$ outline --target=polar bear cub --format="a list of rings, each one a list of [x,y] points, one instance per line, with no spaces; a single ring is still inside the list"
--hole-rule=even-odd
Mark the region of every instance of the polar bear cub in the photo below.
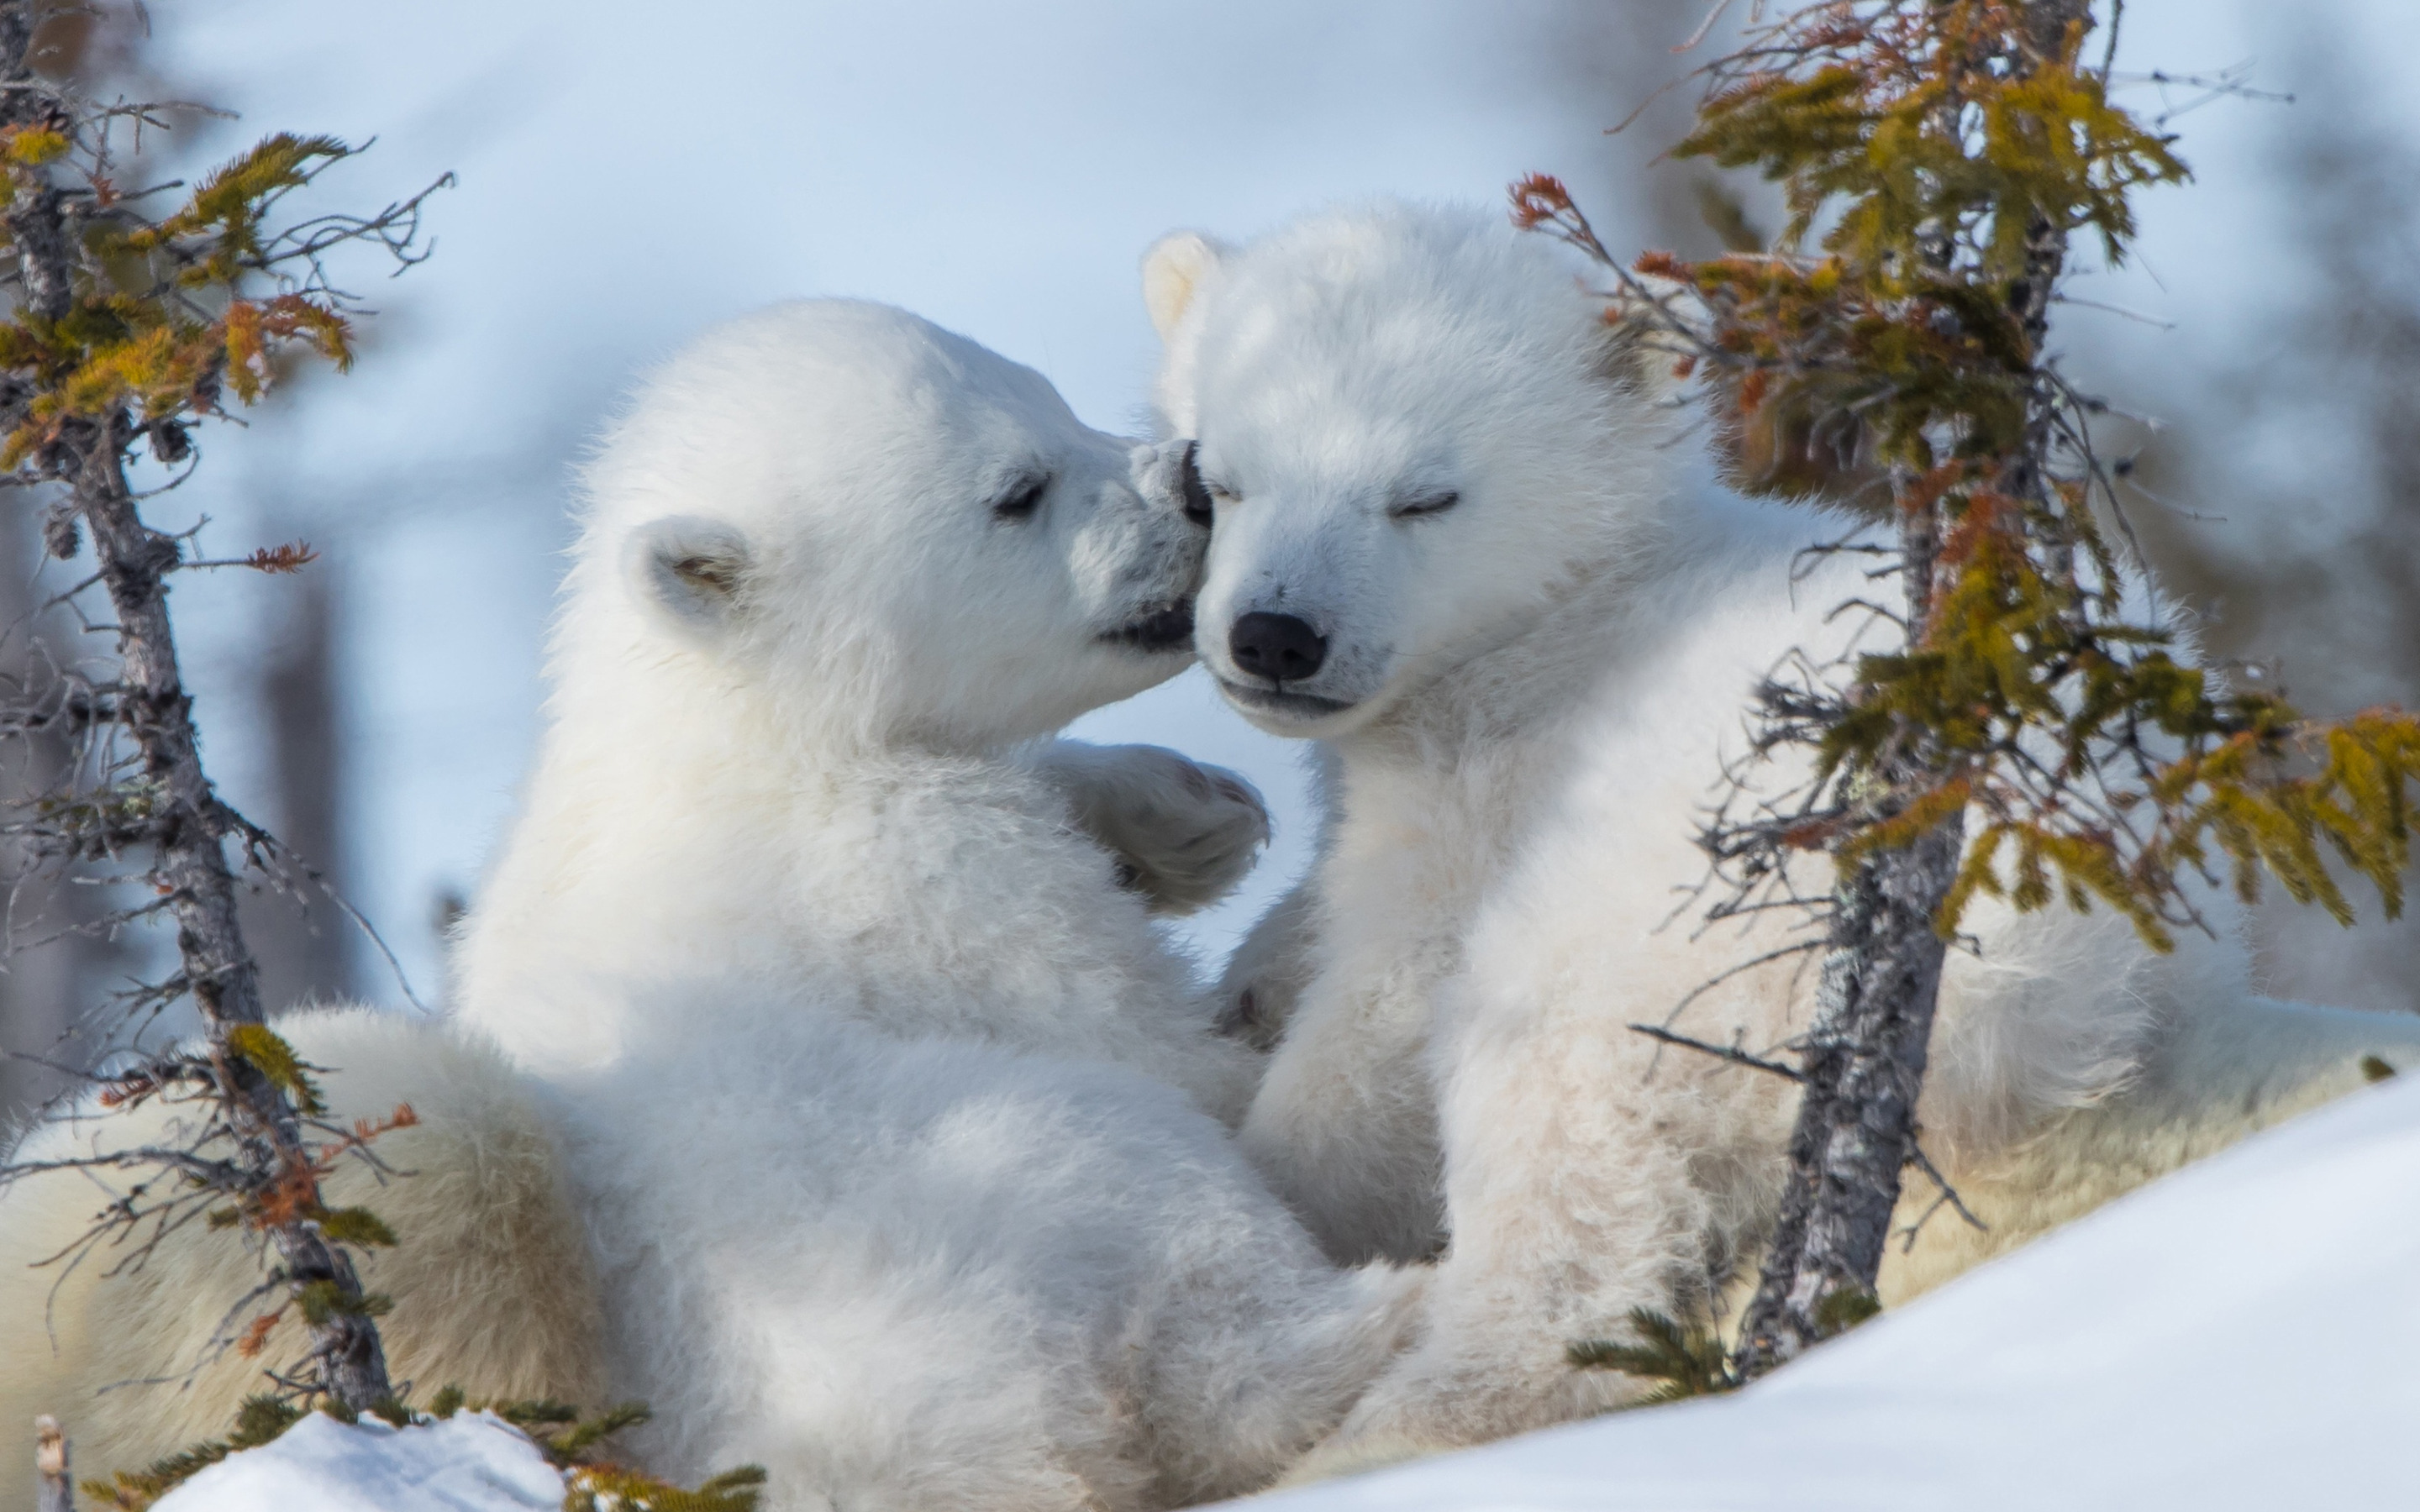
[[[493,1242],[551,1264],[521,1293],[561,1288],[552,1369],[593,1398],[644,1397],[658,1413],[641,1450],[668,1474],[762,1462],[780,1507],[1142,1508],[1257,1487],[1334,1424],[1398,1346],[1414,1282],[1389,1270],[1337,1271],[1241,1160],[1222,1125],[1249,1096],[1257,1057],[1212,1030],[1212,1009],[1122,872],[1157,873],[1174,903],[1218,886],[1249,796],[1163,752],[1135,762],[1030,745],[1078,713],[1147,687],[1185,667],[1203,535],[1174,499],[1131,481],[1148,455],[1081,425],[1039,376],[898,310],[820,301],[752,316],[706,337],[648,381],[587,469],[583,524],[551,649],[549,722],[521,810],[465,928],[449,1028],[295,1026],[305,1055],[378,1057],[380,1093],[449,1055],[473,1061],[455,1079],[506,1078],[543,1130],[535,1177],[465,1196]],[[1142,846],[1142,865],[1125,864],[1077,826],[1078,811]],[[220,1299],[176,1292],[178,1327]]]
[[[553,648],[554,697],[529,797],[462,939],[458,1012],[554,1089],[605,1291],[613,1380],[663,1413],[660,1457],[684,1471],[753,1458],[793,1491],[847,1506],[1160,1504],[1250,1488],[1337,1416],[1391,1347],[1398,1277],[1336,1273],[1234,1154],[1217,1119],[1249,1097],[1257,1060],[1211,1030],[1211,1009],[1099,846],[1070,829],[1064,795],[1014,752],[1082,711],[1149,687],[1186,665],[1202,532],[1179,509],[1136,492],[1129,445],[1082,427],[1040,377],[894,310],[822,302],[791,307],[713,336],[658,377],[589,469],[589,504]]]
[[[1842,634],[1824,620],[1856,578],[1792,581],[1807,524],[1786,510],[1689,502],[1673,477],[1676,437],[1561,250],[1479,213],[1388,205],[1313,217],[1237,250],[1180,232],[1146,259],[1145,295],[1168,346],[1157,399],[1216,514],[1209,568],[1197,609],[1199,651],[1231,703],[1266,731],[1322,741],[1331,764],[1332,824],[1313,877],[1237,956],[1233,1011],[1265,1029],[1292,1011],[1241,1138],[1337,1258],[1441,1257],[1427,1294],[1424,1338],[1367,1394],[1325,1458],[1332,1464],[1491,1437],[1609,1406],[1630,1389],[1621,1376],[1568,1368],[1569,1341],[1624,1335],[1629,1309],[1702,1310],[1770,1229],[1793,1103],[1787,1084],[1652,1043],[1626,1026],[1665,1020],[1698,987],[1781,943],[1769,918],[1744,933],[1667,925],[1705,867],[1691,840],[1755,683],[1793,645],[1820,651]],[[1890,1287],[1902,1292],[2273,1118],[2359,1083],[2365,1054],[2408,1064],[2420,1045],[2420,1018],[2301,1008],[2257,999],[2235,934],[2155,958],[2108,916],[1977,914],[1980,953],[1951,958],[1923,1121],[1995,1229],[1978,1242],[1941,1220]],[[1786,960],[1696,996],[1678,1027],[1702,1040],[1777,1046],[1804,1024],[1808,993]]]

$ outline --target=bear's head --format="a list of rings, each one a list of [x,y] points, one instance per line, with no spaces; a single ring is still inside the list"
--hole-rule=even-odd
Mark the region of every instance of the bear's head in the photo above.
[[[940,748],[988,748],[1031,737],[1165,680],[1190,661],[1190,607],[1206,535],[1171,493],[1144,498],[1156,453],[1084,426],[1040,375],[906,312],[867,302],[811,300],[764,310],[710,332],[645,381],[586,469],[584,529],[553,644],[558,708],[626,699],[633,720],[678,717],[643,690],[693,687],[714,699],[763,700],[783,740],[923,744]]]
[[[1669,425],[1640,386],[1633,344],[1611,327],[1564,250],[1477,211],[1387,204],[1315,216],[1237,249],[1186,231],[1165,238],[1145,256],[1145,297],[1167,347],[1156,396],[1167,429],[1194,442],[1188,486],[1216,510],[1208,572],[1197,607],[1197,649],[1228,700],[1255,723],[1279,734],[1332,737],[1361,728],[1437,678],[1540,625],[1556,605],[1638,555],[1663,486],[1656,451]]]

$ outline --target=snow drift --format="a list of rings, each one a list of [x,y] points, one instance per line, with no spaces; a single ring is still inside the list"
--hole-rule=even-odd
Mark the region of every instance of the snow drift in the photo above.
[[[1736,1396],[1625,1412],[1490,1446],[1256,1499],[1252,1512],[1739,1512],[1919,1509],[2246,1508],[2409,1505],[2420,1499],[2420,1458],[2409,1449],[2420,1407],[2420,1079],[2406,1078],[2354,1095],[2137,1192],[2031,1246],[1865,1326]],[[470,1416],[406,1432],[309,1419],[274,1443],[232,1457],[158,1503],[158,1512],[219,1512],[302,1505],[327,1512],[506,1512],[559,1504],[561,1478],[507,1426]]]
[[[2012,1509],[2366,1507],[2420,1504],[2420,1458],[2410,1449],[2420,1416],[2420,1077],[2355,1094],[2122,1198],[2065,1229],[1872,1322],[1735,1396],[1633,1412],[1257,1501],[1254,1512],[1704,1512],[1900,1508]]]

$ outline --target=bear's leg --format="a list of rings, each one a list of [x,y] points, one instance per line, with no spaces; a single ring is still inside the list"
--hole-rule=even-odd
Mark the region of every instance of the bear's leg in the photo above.
[[[1259,1193],[1243,1190],[1249,1178],[1239,1170],[1222,1233],[1202,1228],[1174,1247],[1164,1263],[1175,1280],[1155,1328],[1150,1378],[1142,1393],[1159,1475],[1152,1495],[1156,1505],[1178,1506],[1249,1493],[1267,1487],[1339,1423],[1361,1394],[1415,1338],[1429,1269],[1379,1264],[1342,1273],[1323,1263],[1290,1217]]]
[[[1787,1122],[1787,1083],[1658,1049],[1624,1026],[1636,1015],[1598,995],[1532,993],[1517,982],[1465,980],[1473,1016],[1440,1046],[1446,1207],[1453,1234],[1430,1283],[1421,1341],[1370,1390],[1335,1438],[1303,1467],[1305,1475],[1489,1440],[1601,1411],[1636,1396],[1643,1384],[1617,1373],[1575,1368],[1567,1350],[1590,1339],[1629,1340],[1631,1309],[1646,1307],[1687,1322],[1702,1319],[1723,1271],[1769,1210],[1774,1183],[1769,1149]]]
[[[1315,973],[1320,939],[1329,927],[1321,875],[1334,846],[1341,810],[1335,795],[1342,779],[1335,751],[1324,743],[1312,745],[1313,806],[1321,817],[1313,864],[1305,876],[1261,918],[1231,954],[1214,995],[1220,1029],[1260,1050],[1273,1049],[1283,1037]]]
[[[1435,1255],[1440,1233],[1436,1097],[1428,1073],[1429,1039],[1427,1019],[1400,1011],[1406,994],[1387,992],[1387,982],[1348,986],[1346,970],[1325,964],[1289,1024],[1237,1135],[1242,1149],[1265,1180],[1301,1218],[1332,1261],[1348,1266],[1380,1258],[1407,1264]]]
[[[500,1057],[421,1020],[359,1009],[299,1014],[277,1025],[307,1062],[331,1069],[321,1079],[334,1121],[382,1118],[408,1101],[420,1122],[380,1138],[373,1148],[399,1174],[382,1184],[364,1162],[343,1161],[322,1188],[330,1206],[368,1205],[397,1233],[398,1246],[357,1255],[366,1288],[392,1295],[396,1310],[380,1322],[393,1378],[420,1398],[453,1383],[478,1396],[558,1396],[597,1405],[603,1385],[595,1288],[580,1230],[561,1183],[551,1134]],[[264,1388],[260,1368],[296,1347],[298,1326],[290,1318],[270,1335],[268,1355],[256,1362],[227,1350],[194,1372],[234,1305],[260,1279],[260,1267],[238,1235],[191,1223],[166,1236],[145,1263],[104,1277],[132,1246],[99,1249],[69,1272],[33,1263],[71,1245],[106,1201],[138,1174],[58,1171],[20,1180],[0,1198],[0,1422],[21,1422],[46,1411],[67,1427],[81,1472],[101,1477],[226,1433],[242,1397]],[[158,1134],[168,1115],[157,1106],[38,1126],[14,1157],[32,1161],[140,1142]],[[0,1476],[19,1451],[17,1436],[0,1453]],[[164,1379],[160,1385],[109,1385]]]
[[[1103,747],[1064,740],[1045,744],[1031,756],[1032,765],[1067,794],[1075,823],[1119,860],[1122,884],[1146,897],[1154,913],[1176,918],[1199,911],[1227,895],[1249,872],[1270,834],[1264,801],[1250,784],[1233,771],[1190,761],[1177,752],[1146,745]]]
[[[1316,877],[1306,877],[1267,911],[1232,952],[1213,997],[1219,1005],[1218,1030],[1263,1051],[1276,1048],[1314,973],[1313,950],[1318,932],[1319,891]]]

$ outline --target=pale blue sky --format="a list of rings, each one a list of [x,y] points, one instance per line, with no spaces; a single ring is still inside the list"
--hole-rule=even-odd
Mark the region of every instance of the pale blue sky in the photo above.
[[[430,206],[438,256],[397,285],[360,276],[385,314],[357,373],[215,442],[201,482],[175,506],[213,515],[221,549],[299,532],[323,546],[349,586],[350,725],[359,773],[355,894],[403,952],[426,995],[438,976],[427,909],[438,887],[469,886],[504,815],[535,724],[539,643],[560,543],[565,469],[599,414],[635,372],[706,322],[777,298],[839,293],[895,301],[1044,370],[1093,424],[1133,429],[1156,349],[1136,292],[1135,261],[1153,237],[1180,224],[1243,236],[1324,201],[1383,193],[1495,201],[1514,176],[1601,162],[1599,129],[1629,105],[1543,85],[1559,15],[1650,0],[1223,0],[1218,6],[923,4],[467,0],[172,0],[153,6],[161,61],[180,92],[241,111],[222,140],[281,127],[380,140],[375,152],[326,179],[328,199],[355,206],[405,192],[449,167],[461,182]],[[2274,118],[2224,103],[2180,120],[2204,187],[2149,207],[2145,277],[2113,281],[2126,302],[2187,323],[2177,336],[2109,335],[2125,372],[2184,377],[2224,343],[2273,247],[2257,153]],[[1253,887],[1198,931],[1220,949],[1304,857],[1296,750],[1249,731],[1189,676],[1084,724],[1095,738],[1151,739],[1245,769],[1277,802],[1280,840]],[[2253,57],[2273,78],[2303,27],[2339,11],[2358,38],[2412,29],[2404,4],[2262,6],[2243,0],[2131,0],[2129,53],[2139,66],[2209,69]],[[184,593],[206,701],[240,656],[250,608],[277,585],[243,575]],[[212,757],[239,802],[255,780],[252,753],[229,712]],[[1658,7],[1693,19],[1698,0]]]

